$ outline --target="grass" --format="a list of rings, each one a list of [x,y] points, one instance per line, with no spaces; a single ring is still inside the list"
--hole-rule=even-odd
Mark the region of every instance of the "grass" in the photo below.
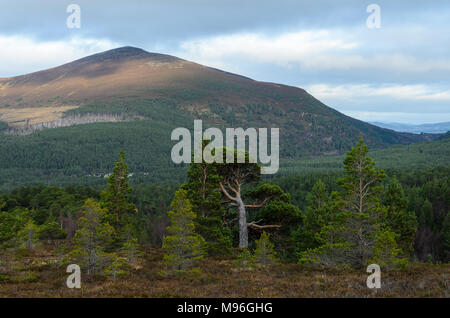
[[[165,268],[162,259],[162,251],[158,249],[147,249],[139,264],[131,269],[130,273],[116,280],[102,276],[91,277],[82,274],[82,289],[70,289],[66,287],[67,274],[64,267],[58,266],[58,257],[54,255],[51,248],[40,248],[31,255],[18,257],[13,256],[3,257],[0,266],[0,297],[187,297],[217,297],[221,298],[236,297],[293,297],[450,297],[450,288],[449,284],[450,264],[439,265],[419,263],[412,263],[408,269],[401,271],[382,272],[381,279],[382,288],[377,290],[367,289],[366,282],[368,275],[365,270],[309,269],[296,264],[281,264],[268,268],[259,268],[248,271],[241,271],[233,264],[235,259],[231,256],[223,258],[207,258],[199,264],[203,273],[164,277],[157,273]]]

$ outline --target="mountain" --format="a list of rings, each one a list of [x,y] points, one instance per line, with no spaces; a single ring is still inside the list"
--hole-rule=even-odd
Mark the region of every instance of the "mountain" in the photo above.
[[[429,124],[422,124],[418,125],[398,123],[369,122],[379,127],[385,128],[400,132],[417,133],[415,134],[426,133],[445,133],[450,130],[450,122],[445,122]]]
[[[203,119],[205,129],[209,126],[226,127],[280,127],[280,159],[345,153],[362,135],[371,148],[381,148],[396,144],[404,144],[435,139],[436,135],[401,133],[378,127],[346,116],[320,102],[301,88],[252,80],[246,77],[211,68],[171,56],[147,52],[134,47],[124,47],[86,57],[54,68],[20,76],[0,79],[0,129],[3,133],[0,145],[0,181],[20,184],[34,180],[65,178],[73,180],[109,172],[121,149],[126,151],[131,171],[140,172],[155,179],[171,179],[173,171],[183,169],[171,162],[170,151],[175,142],[171,141],[170,135],[173,128],[182,127],[193,129],[193,119]]]

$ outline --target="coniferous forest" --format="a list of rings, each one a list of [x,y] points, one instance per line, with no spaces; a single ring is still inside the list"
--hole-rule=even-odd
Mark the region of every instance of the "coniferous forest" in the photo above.
[[[1,283],[6,286],[5,293],[11,292],[8,286],[32,286],[43,277],[61,274],[69,264],[79,264],[83,274],[88,277],[87,284],[125,284],[144,275],[149,275],[158,282],[172,284],[187,276],[191,284],[218,283],[217,275],[210,270],[225,271],[231,275],[244,272],[256,276],[266,273],[277,276],[286,271],[302,274],[327,270],[344,277],[334,279],[344,282],[350,273],[357,273],[371,264],[377,264],[390,275],[408,275],[426,266],[431,276],[446,272],[450,256],[449,168],[444,166],[421,171],[381,170],[369,155],[369,149],[361,139],[344,158],[342,170],[331,173],[315,173],[267,179],[261,177],[258,164],[248,162],[232,164],[192,163],[187,170],[186,183],[170,185],[131,184],[125,152],[121,152],[104,187],[74,186],[24,186],[5,193],[0,198]],[[146,291],[152,296],[203,296],[187,290]],[[314,295],[362,296],[364,291],[337,290],[310,293]],[[427,290],[425,295],[442,296],[443,287],[438,284]],[[38,295],[68,295],[62,288],[56,287]],[[394,284],[384,295],[408,295]],[[410,285],[412,291],[417,292],[417,286]],[[130,286],[130,294],[138,286]],[[245,295],[255,295],[249,290]],[[230,296],[242,294],[235,291]],[[242,284],[231,280],[230,284]],[[150,269],[148,263],[156,264]],[[286,294],[267,294],[282,296]]]

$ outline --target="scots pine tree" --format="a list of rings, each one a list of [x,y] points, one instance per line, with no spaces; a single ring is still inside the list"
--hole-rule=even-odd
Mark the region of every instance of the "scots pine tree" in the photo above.
[[[165,251],[164,260],[168,268],[168,272],[183,273],[189,271],[194,266],[195,262],[202,259],[204,255],[204,247],[205,241],[199,234],[195,233],[194,219],[196,218],[196,214],[192,210],[192,206],[188,198],[186,190],[178,190],[171,204],[171,209],[168,213],[170,223],[167,229],[167,236],[164,237],[163,244],[163,250]]]
[[[123,246],[122,250],[126,253],[127,257],[127,263],[131,265],[135,265],[137,262],[138,258],[142,256],[144,254],[143,253],[140,249],[140,247],[137,239],[135,238],[131,238],[124,243]]]
[[[14,224],[15,226],[16,221],[13,214],[12,213],[4,212],[0,212],[0,246],[5,244],[10,241],[15,237]]]
[[[276,263],[277,261],[276,253],[274,249],[274,244],[270,240],[270,235],[263,231],[260,237],[256,242],[256,248],[254,252],[254,258],[255,262],[264,266],[272,265]]]
[[[299,225],[297,229],[291,233],[291,238],[295,243],[297,253],[320,246],[321,243],[319,235],[322,228],[328,223],[330,216],[329,194],[323,181],[319,179],[314,185],[311,192],[307,196],[307,206],[306,210],[303,214],[303,224]]]
[[[405,256],[410,257],[414,250],[413,244],[418,224],[415,213],[407,210],[408,206],[408,201],[404,194],[402,187],[396,178],[393,178],[388,185],[384,195],[384,199],[383,203],[387,208],[386,224],[392,229],[392,231],[398,234],[397,242],[399,247],[405,254]]]
[[[244,197],[244,201],[256,202],[256,204],[250,204],[246,206],[254,208],[250,210],[249,217],[248,227],[251,231],[251,236],[260,235],[264,231],[270,231],[271,239],[275,246],[278,252],[278,256],[282,258],[290,258],[295,251],[295,247],[294,243],[290,238],[291,233],[303,222],[301,212],[296,206],[292,204],[290,195],[282,190],[278,185],[266,184],[260,186],[245,192]]]
[[[239,248],[248,248],[248,225],[246,208],[253,207],[261,207],[266,203],[267,199],[255,205],[255,204],[248,205],[244,203],[242,195],[242,187],[246,184],[250,184],[258,182],[261,178],[260,173],[260,167],[255,163],[251,163],[247,152],[244,153],[245,159],[243,163],[226,163],[226,155],[227,149],[223,147],[223,163],[215,163],[212,165],[216,166],[217,171],[220,176],[219,186],[226,200],[237,210],[239,229]],[[238,150],[234,150],[234,157],[237,158],[238,154]]]
[[[74,249],[71,251],[70,256],[74,261],[87,271],[87,275],[99,273],[107,263],[108,255],[105,251],[113,239],[114,233],[114,228],[107,222],[106,217],[107,211],[101,207],[99,203],[92,199],[87,199],[83,207],[82,214],[78,221],[78,229],[76,232],[73,240],[74,244]]]
[[[35,224],[34,223],[32,219],[30,218],[23,228],[18,234],[18,235],[23,247],[30,251],[34,249],[35,246],[39,239],[38,236],[39,227]]]
[[[236,265],[238,270],[245,271],[252,270],[254,265],[254,258],[250,250],[248,249],[241,249],[241,251],[237,258],[232,264]]]
[[[109,276],[115,281],[117,278],[127,274],[128,273],[126,269],[128,264],[128,262],[124,259],[120,257],[115,253],[114,252],[109,254],[108,253],[109,262],[109,266],[105,266],[104,273]]]
[[[133,189],[129,186],[128,173],[128,167],[125,161],[125,154],[121,150],[119,159],[114,166],[113,173],[109,176],[106,189],[102,194],[102,200],[107,210],[107,219],[109,224],[114,227],[117,236],[115,239],[116,241],[123,242],[130,238],[133,234],[134,229],[132,216],[135,215],[136,207],[130,201],[130,194]]]
[[[288,222],[293,219],[298,219],[299,215],[298,209],[290,203],[290,196],[282,191],[280,187],[275,185],[265,184],[255,188],[254,186],[261,180],[260,167],[257,163],[250,162],[249,153],[239,151],[234,148],[234,156],[236,159],[240,153],[243,158],[242,162],[226,163],[226,155],[227,149],[223,147],[223,163],[212,163],[216,166],[217,172],[220,176],[219,186],[224,198],[224,201],[228,208],[232,209],[237,212],[238,225],[239,231],[239,248],[248,248],[249,242],[249,229],[259,232],[268,229],[278,229],[282,228],[281,221]],[[249,217],[247,209],[259,209],[260,219],[249,222]],[[251,188],[245,193],[243,192],[244,187]],[[285,228],[288,236],[289,230],[286,225]],[[261,221],[267,224],[263,225],[259,224]],[[268,224],[266,222],[275,222],[272,224]]]
[[[349,265],[349,258],[348,254],[351,253],[351,244],[346,235],[348,233],[349,229],[347,221],[351,216],[351,212],[346,212],[343,208],[344,204],[338,192],[333,192],[330,196],[329,202],[327,208],[327,216],[325,222],[315,234],[314,237],[318,246],[308,248],[298,253],[299,258],[298,261],[301,264],[313,264],[328,267],[345,266]]]
[[[385,209],[381,203],[382,188],[379,183],[386,177],[384,171],[375,169],[375,163],[368,155],[368,148],[363,142],[362,136],[357,144],[347,155],[344,161],[345,176],[337,182],[343,188],[342,197],[343,210],[348,213],[348,217],[345,221],[347,228],[343,234],[350,244],[350,248],[347,253],[349,262],[356,266],[364,266],[371,254],[376,241],[376,235],[385,214]]]
[[[212,164],[206,163],[203,158],[201,163],[191,163],[188,172],[188,182],[181,187],[186,190],[193,210],[197,216],[194,221],[196,230],[206,241],[205,249],[209,255],[228,254],[232,246],[231,232],[229,228],[224,225],[224,218],[226,211],[222,203],[222,195],[219,185],[221,178],[217,171],[217,166]],[[203,148],[205,147],[207,141],[204,141]]]
[[[361,137],[359,141],[347,155],[344,161],[345,176],[337,182],[342,188],[341,193],[333,193],[330,200],[330,204],[328,208],[326,224],[321,229],[316,237],[320,244],[317,248],[313,248],[300,253],[300,263],[316,263],[327,266],[346,265],[357,267],[365,266],[374,256],[380,263],[385,256],[385,263],[392,263],[394,258],[401,259],[401,250],[397,247],[395,239],[401,237],[390,230],[390,222],[404,231],[405,242],[409,240],[405,237],[410,238],[411,231],[402,215],[398,211],[404,208],[404,203],[401,198],[399,191],[394,185],[391,189],[391,198],[387,197],[392,206],[392,221],[387,218],[388,209],[382,203],[382,188],[380,184],[386,176],[383,171],[374,169],[375,163],[368,155],[368,149]]]

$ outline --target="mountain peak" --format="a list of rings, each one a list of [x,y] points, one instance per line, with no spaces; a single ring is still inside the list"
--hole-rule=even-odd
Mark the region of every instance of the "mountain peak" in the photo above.
[[[184,60],[168,55],[156,53],[151,53],[139,48],[130,46],[125,46],[87,56],[83,58],[64,64],[57,67],[28,74],[9,78],[0,79],[0,87],[7,82],[9,86],[24,85],[44,85],[62,78],[76,78],[93,79],[97,77],[116,74],[123,65],[127,65],[134,64],[134,70],[141,72],[143,69],[135,66],[141,63],[152,63],[156,65],[162,64],[165,65],[171,65]],[[0,102],[3,97],[8,97],[4,93],[0,97]]]
[[[146,58],[161,61],[163,60],[168,62],[171,61],[180,60],[177,58],[172,56],[156,53],[151,53],[144,50],[140,48],[129,46],[124,46],[88,56],[73,62],[92,62],[96,63],[106,61],[117,61],[137,59],[141,59]]]

